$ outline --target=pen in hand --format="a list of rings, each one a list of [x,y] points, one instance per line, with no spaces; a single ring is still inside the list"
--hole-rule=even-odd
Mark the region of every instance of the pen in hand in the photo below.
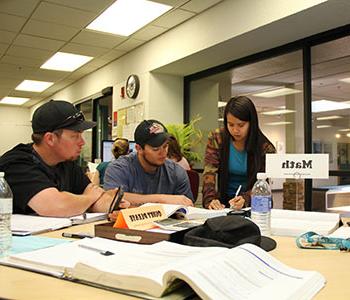
[[[234,199],[235,198],[239,195],[239,194],[241,190],[242,186],[243,185],[239,185],[236,191]],[[235,209],[235,208],[232,204],[230,207],[231,209]]]

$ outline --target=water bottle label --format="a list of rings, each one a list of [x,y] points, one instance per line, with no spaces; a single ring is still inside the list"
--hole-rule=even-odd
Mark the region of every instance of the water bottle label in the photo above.
[[[12,213],[12,198],[0,198],[0,214],[7,213]]]
[[[263,213],[267,213],[271,210],[272,202],[271,196],[253,196],[251,200],[251,210],[254,212]]]

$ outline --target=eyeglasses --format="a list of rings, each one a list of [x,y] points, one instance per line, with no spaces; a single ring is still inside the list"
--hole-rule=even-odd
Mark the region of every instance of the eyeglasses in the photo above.
[[[85,119],[85,118],[82,112],[80,110],[73,115],[69,116],[60,124],[55,127],[52,131],[59,129],[61,129],[69,126],[75,124],[73,123],[84,121]]]

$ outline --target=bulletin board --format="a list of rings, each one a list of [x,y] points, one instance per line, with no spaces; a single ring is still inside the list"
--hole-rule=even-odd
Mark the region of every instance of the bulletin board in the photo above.
[[[114,138],[119,137],[123,137],[133,141],[134,137],[134,132],[136,127],[144,118],[144,106],[143,102],[131,106],[119,109],[113,112],[113,122],[112,137]]]

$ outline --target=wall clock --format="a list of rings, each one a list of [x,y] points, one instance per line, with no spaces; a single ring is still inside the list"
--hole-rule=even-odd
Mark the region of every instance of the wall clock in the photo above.
[[[138,76],[136,75],[131,75],[127,78],[126,85],[126,93],[129,98],[133,98],[134,100],[137,96],[139,91],[140,86],[140,82]]]

